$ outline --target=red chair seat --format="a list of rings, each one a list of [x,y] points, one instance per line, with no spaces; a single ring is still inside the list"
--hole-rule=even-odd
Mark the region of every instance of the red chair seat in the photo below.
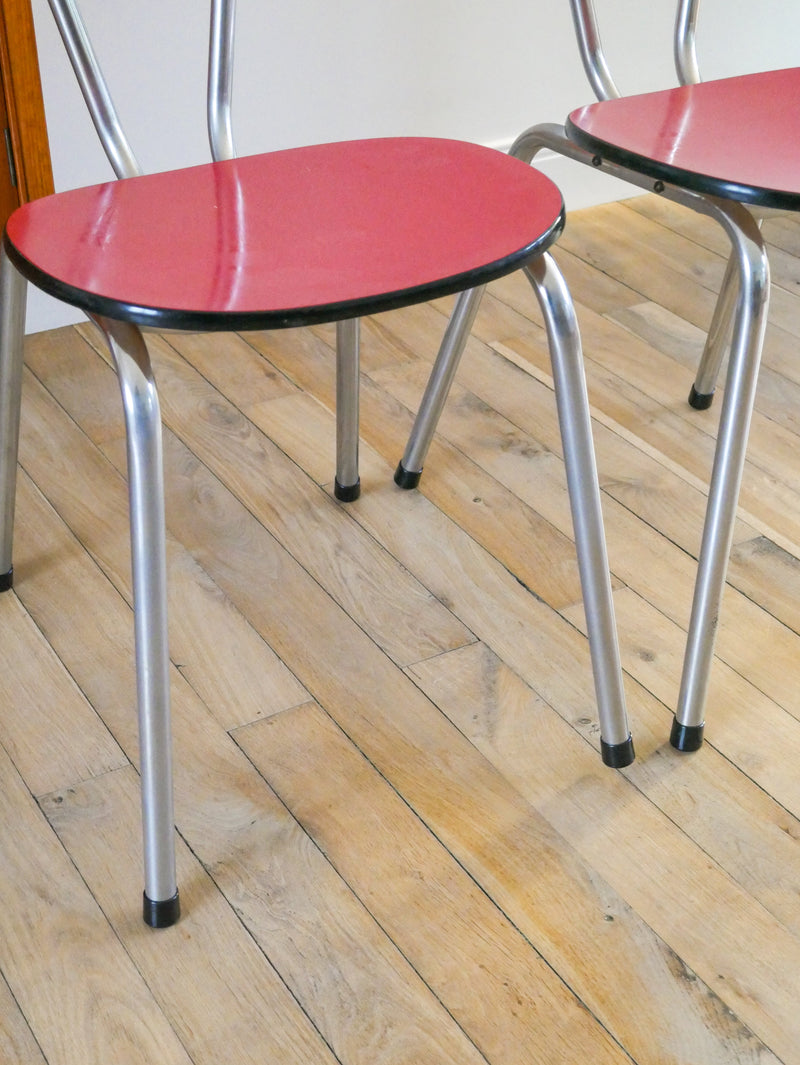
[[[571,113],[565,126],[569,137],[579,146],[608,160],[653,177],[700,193],[711,194],[754,205],[793,210],[800,209],[800,67],[698,83],[647,94],[603,101],[583,107]]]
[[[564,225],[561,193],[544,175],[499,152],[459,141],[403,138],[346,142],[293,149],[77,189],[32,202],[14,214],[7,228],[6,249],[20,271],[46,292],[90,312],[162,328],[221,329],[274,328],[357,316],[467,288],[515,269],[551,244]]]

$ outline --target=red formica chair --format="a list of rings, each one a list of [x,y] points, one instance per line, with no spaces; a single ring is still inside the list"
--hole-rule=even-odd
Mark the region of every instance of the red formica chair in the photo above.
[[[670,740],[679,751],[695,751],[702,745],[707,692],[756,387],[769,297],[769,265],[758,223],[770,210],[800,210],[800,121],[796,107],[800,92],[800,68],[700,82],[695,47],[699,0],[679,0],[675,24],[674,51],[680,86],[660,91],[622,98],[611,76],[602,47],[593,0],[570,0],[582,61],[599,101],[571,112],[564,125],[540,124],[523,132],[509,154],[528,163],[545,148],[649,190],[717,220],[731,240],[731,256],[689,401],[696,409],[708,408],[729,338],[730,353],[679,695]],[[451,319],[454,335],[437,360],[395,479],[404,488],[419,482],[425,456],[468,333],[455,331],[456,322],[472,322],[482,293],[477,290],[461,294]]]
[[[397,138],[331,143],[235,159],[229,122],[234,0],[212,0],[209,90],[209,126],[213,163],[141,177],[73,0],[49,0],[96,126],[120,180],[61,193],[25,205],[11,216],[3,236],[0,269],[0,569],[4,588],[12,587],[12,535],[20,407],[26,281],[87,313],[105,335],[119,376],[127,437],[145,867],[144,918],[153,927],[171,925],[180,915],[175,874],[169,707],[164,496],[159,400],[142,329],[245,330],[337,322],[338,345],[336,496],[346,501],[358,495],[358,317],[460,291],[522,268],[532,283],[547,325],[592,658],[605,762],[617,767],[632,761],[579,336],[567,288],[547,250],[563,228],[563,199],[551,181],[520,161],[478,145],[441,139]]]

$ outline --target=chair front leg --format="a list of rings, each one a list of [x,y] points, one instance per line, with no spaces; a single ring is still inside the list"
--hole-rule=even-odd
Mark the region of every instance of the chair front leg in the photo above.
[[[709,200],[703,209],[721,223],[730,237],[737,266],[739,295],[733,327],[732,343],[701,546],[677,711],[673,723],[671,741],[676,748],[686,751],[698,749],[702,745],[705,704],[743,470],[750,424],[755,398],[769,299],[769,266],[766,249],[757,222],[745,208],[738,204]]]
[[[118,373],[126,423],[134,613],[145,882],[143,909],[144,921],[152,927],[165,927],[176,922],[180,914],[176,880],[171,745],[164,494],[160,407],[147,349],[138,327],[96,315],[94,319],[106,337]]]
[[[12,551],[19,435],[27,283],[12,264],[4,249],[0,246],[0,591],[11,589],[13,580]]]
[[[336,322],[336,462],[335,497],[345,502],[356,500],[360,494],[359,457],[360,320],[356,318]]]
[[[580,338],[571,297],[561,274],[552,258],[546,253],[525,268],[542,310],[549,342],[559,419],[596,693],[601,734],[601,753],[605,764],[618,768],[632,764],[634,751],[628,724],[598,480]]]

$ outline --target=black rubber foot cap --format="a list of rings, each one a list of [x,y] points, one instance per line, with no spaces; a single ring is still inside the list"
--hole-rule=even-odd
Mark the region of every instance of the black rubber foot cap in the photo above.
[[[0,593],[11,589],[13,585],[13,566],[5,573],[0,575]]]
[[[169,927],[175,924],[180,916],[180,905],[178,891],[172,898],[161,901],[150,900],[145,894],[143,898],[143,919],[146,924],[154,929]]]
[[[413,489],[417,488],[421,478],[422,470],[416,472],[408,471],[404,468],[402,462],[399,463],[394,475],[394,481],[401,489]]]
[[[621,743],[615,744],[607,744],[601,737],[601,752],[603,763],[612,768],[623,768],[632,764],[635,758],[635,754],[632,739],[630,735],[627,740]]]
[[[704,724],[693,726],[682,725],[674,717],[669,741],[674,748],[682,752],[691,752],[699,750],[703,742]]]
[[[360,479],[355,484],[348,486],[343,486],[336,479],[334,492],[335,496],[339,501],[346,502],[356,501],[359,498],[361,490]]]
[[[698,410],[704,410],[710,408],[712,404],[714,394],[713,392],[705,394],[697,392],[694,385],[692,385],[688,402],[691,407]]]

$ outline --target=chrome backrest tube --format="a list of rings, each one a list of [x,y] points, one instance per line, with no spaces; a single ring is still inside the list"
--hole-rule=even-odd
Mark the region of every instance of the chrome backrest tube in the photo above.
[[[48,0],[49,4],[92,119],[104,150],[117,177],[124,178],[138,175],[142,173],[122,128],[105,80],[75,0]]]
[[[674,58],[676,71],[681,84],[697,84],[702,80],[700,75],[696,50],[696,28],[699,5],[699,0],[679,0],[676,15],[674,34]]]
[[[104,150],[117,177],[123,179],[143,173],[123,129],[76,0],[48,0],[75,75]],[[207,100],[207,124],[212,157],[215,161],[233,158],[235,154],[231,118],[235,0],[211,0]]]
[[[235,0],[212,0],[209,49],[207,104],[208,135],[213,159],[217,161],[235,158],[231,119],[231,110],[235,16]]]
[[[606,100],[620,97],[620,93],[615,84],[607,65],[600,38],[596,13],[593,0],[570,0],[570,4],[580,53],[584,68],[593,90],[599,100]]]

